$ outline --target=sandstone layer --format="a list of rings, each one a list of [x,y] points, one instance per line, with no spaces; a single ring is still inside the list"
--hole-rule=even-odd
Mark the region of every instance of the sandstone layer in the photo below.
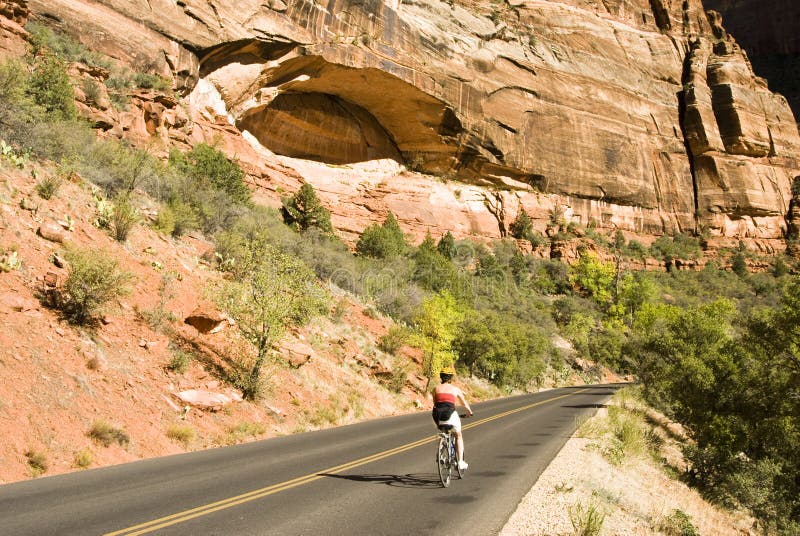
[[[800,113],[800,31],[800,4],[795,0],[704,0],[705,8],[715,10],[722,15],[726,28],[748,53],[757,74],[769,80],[770,88],[786,96],[796,116]]]
[[[537,216],[541,228],[552,211],[565,211],[582,224],[646,234],[697,232],[744,241],[767,251],[782,250],[792,179],[800,173],[800,135],[785,98],[770,92],[713,13],[706,15],[700,0],[526,0],[511,0],[506,4],[409,0],[399,5],[372,0],[293,1],[127,0],[29,0],[32,15],[54,21],[89,45],[135,66],[172,77],[190,104],[190,122],[178,126],[162,122],[146,129],[147,134],[185,143],[217,139],[247,166],[254,183],[277,196],[306,180],[318,186],[340,226],[355,232],[393,209],[412,232],[455,230],[461,235],[500,236],[522,208]],[[358,170],[363,162],[393,160],[412,170],[437,175],[448,184],[446,196],[430,177],[403,171],[388,174],[376,185],[353,176],[332,189],[324,173],[275,157],[275,153]],[[137,120],[156,122],[164,110],[150,110]]]

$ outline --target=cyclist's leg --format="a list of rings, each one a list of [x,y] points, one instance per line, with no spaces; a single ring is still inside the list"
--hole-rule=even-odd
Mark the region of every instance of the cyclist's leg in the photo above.
[[[464,443],[462,434],[460,429],[454,431],[456,438],[456,442],[457,460],[460,462],[464,461]]]
[[[454,412],[450,419],[448,420],[448,424],[453,424],[453,432],[455,436],[456,441],[457,462],[463,462],[464,450],[464,443],[463,436],[461,430],[461,423],[460,419],[459,414]]]

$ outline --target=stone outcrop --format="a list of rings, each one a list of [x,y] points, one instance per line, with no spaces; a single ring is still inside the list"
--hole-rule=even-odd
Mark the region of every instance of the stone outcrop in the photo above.
[[[727,29],[747,52],[758,75],[768,79],[771,88],[786,96],[796,116],[800,113],[800,35],[798,28],[800,24],[800,3],[795,0],[704,0],[705,7],[720,13]]]
[[[176,88],[189,96],[191,125],[159,121],[171,104],[138,106],[138,121],[148,122],[143,132],[189,143],[216,138],[235,148],[255,184],[277,194],[308,180],[320,188],[340,228],[354,233],[393,210],[410,230],[458,231],[459,235],[501,236],[518,211],[525,208],[543,226],[550,211],[566,207],[576,222],[648,234],[707,231],[713,236],[750,240],[767,250],[778,249],[785,230],[791,178],[799,174],[800,135],[786,100],[774,94],[754,74],[746,57],[714,16],[707,16],[700,1],[640,0],[530,0],[507,5],[409,0],[394,7],[378,1],[332,1],[323,5],[300,0],[268,4],[254,0],[228,2],[145,0],[28,0],[33,15],[55,20],[90,45],[136,66],[173,77]],[[335,184],[320,173],[307,173],[274,153],[357,169],[360,161],[395,160],[413,170],[441,176],[447,187],[409,172],[386,173],[382,182],[354,180]],[[503,198],[502,213],[493,203]]]

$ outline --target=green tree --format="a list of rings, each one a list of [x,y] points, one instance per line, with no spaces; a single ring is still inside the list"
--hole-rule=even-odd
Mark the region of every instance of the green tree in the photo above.
[[[403,233],[394,215],[390,212],[382,225],[373,224],[366,228],[359,239],[356,245],[356,251],[361,255],[377,258],[386,259],[396,257],[405,251],[407,247]]]
[[[330,219],[330,213],[321,203],[311,183],[304,183],[294,196],[283,198],[281,212],[285,223],[296,230],[303,232],[313,227],[328,235],[333,235],[333,230]]]
[[[169,160],[171,165],[194,180],[196,188],[213,188],[226,194],[235,202],[246,205],[250,204],[250,192],[244,182],[244,173],[238,165],[227,158],[223,152],[205,143],[200,143],[184,154],[176,150],[170,151]]]
[[[470,373],[487,379],[498,386],[512,388],[516,387],[525,388],[529,382],[540,377],[545,368],[545,358],[550,349],[550,344],[545,334],[531,325],[508,320],[494,311],[480,312],[472,310],[467,313],[457,332],[453,345],[459,357],[459,361],[469,369]]]
[[[524,210],[520,210],[514,221],[510,224],[509,229],[511,235],[515,238],[528,240],[533,231],[533,223],[531,218]]]
[[[439,252],[441,254],[449,260],[452,260],[456,255],[456,249],[455,240],[451,232],[447,231],[442,237],[437,245],[437,249]]]
[[[749,273],[747,264],[746,259],[742,251],[736,251],[732,257],[731,266],[731,270],[738,276],[743,278],[747,277]]]
[[[49,116],[56,120],[70,121],[76,119],[76,109],[74,103],[74,92],[64,62],[52,54],[44,54],[37,62],[29,81],[29,91],[35,103],[42,107]]]
[[[423,352],[423,372],[427,378],[426,391],[428,390],[435,374],[444,366],[455,362],[455,357],[452,347],[452,343],[456,335],[457,329],[464,315],[457,302],[450,292],[445,290],[424,300],[414,320],[414,326],[416,331],[415,340]]]
[[[327,306],[327,296],[312,271],[301,261],[280,251],[263,241],[251,245],[246,255],[249,270],[236,279],[223,281],[213,293],[220,307],[233,317],[240,333],[255,349],[255,357],[247,364],[241,366],[243,372],[236,379],[237,386],[242,389],[244,398],[252,400],[257,398],[262,388],[262,370],[273,344],[279,340],[289,326],[304,323],[311,317],[324,311]]]
[[[424,288],[436,292],[446,289],[453,293],[457,293],[458,282],[459,278],[456,268],[450,260],[439,252],[432,237],[428,233],[413,255],[414,265],[413,280]]]

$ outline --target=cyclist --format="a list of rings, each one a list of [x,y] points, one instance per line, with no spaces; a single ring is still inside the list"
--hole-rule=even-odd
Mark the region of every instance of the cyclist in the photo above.
[[[455,373],[453,366],[446,366],[440,372],[441,384],[434,389],[433,398],[434,404],[432,415],[437,426],[446,425],[451,425],[456,436],[458,467],[462,470],[467,469],[468,465],[464,460],[464,443],[461,431],[461,425],[459,414],[454,410],[457,402],[464,406],[470,417],[473,413],[461,389],[450,383]]]

